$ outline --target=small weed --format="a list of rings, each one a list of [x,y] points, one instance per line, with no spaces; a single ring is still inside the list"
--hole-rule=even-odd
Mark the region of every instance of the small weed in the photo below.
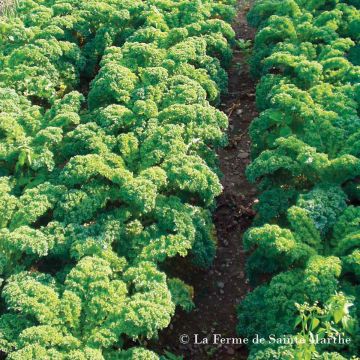
[[[241,53],[243,57],[242,61],[237,63],[236,65],[237,71],[239,75],[246,71],[246,66],[248,63],[251,57],[253,49],[253,45],[251,40],[240,39],[236,39],[236,44]]]
[[[206,352],[208,357],[212,357],[217,351],[218,350],[217,347],[210,347]]]
[[[183,360],[185,359],[181,356],[178,356],[166,350],[164,352],[165,355],[161,357],[161,360]]]

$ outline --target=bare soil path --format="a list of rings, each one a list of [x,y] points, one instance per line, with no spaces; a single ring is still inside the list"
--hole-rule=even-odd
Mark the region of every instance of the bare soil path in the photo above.
[[[225,338],[236,338],[236,306],[250,289],[245,274],[246,255],[243,250],[242,243],[242,236],[251,224],[254,215],[252,208],[256,195],[256,189],[246,180],[245,170],[250,161],[250,142],[248,134],[248,128],[250,123],[257,114],[255,106],[255,81],[250,77],[246,62],[246,54],[235,50],[233,62],[229,72],[229,93],[223,100],[222,109],[229,117],[230,124],[228,132],[229,145],[218,152],[221,169],[224,175],[222,181],[224,190],[217,202],[217,208],[214,214],[214,221],[216,226],[219,244],[215,261],[212,267],[206,271],[195,269],[185,261],[180,270],[180,277],[195,288],[195,300],[196,309],[188,314],[179,310],[176,314],[169,328],[160,334],[156,347],[166,348],[173,353],[184,355],[185,360],[220,360],[247,359],[247,354],[245,346],[237,345],[212,345],[213,334],[220,334]],[[238,15],[234,22],[234,27],[238,38],[246,40],[254,40],[254,31],[247,25],[246,14],[251,4],[245,0],[240,0]],[[209,337],[209,344],[194,345],[195,334],[198,334],[198,339]],[[189,344],[181,344],[180,337],[183,333],[189,336]],[[239,63],[242,68],[239,72]]]

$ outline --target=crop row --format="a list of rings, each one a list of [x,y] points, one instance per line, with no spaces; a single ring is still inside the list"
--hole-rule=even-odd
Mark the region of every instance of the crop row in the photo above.
[[[191,287],[176,278],[169,278],[158,266],[168,258],[190,254],[194,264],[207,267],[214,257],[216,242],[210,211],[216,197],[221,191],[215,148],[226,144],[227,117],[214,107],[228,84],[225,68],[232,56],[229,43],[235,35],[228,23],[234,15],[233,1],[111,0],[103,1],[63,0],[44,1],[23,0],[18,5],[17,16],[10,19],[0,18],[0,282],[1,286],[0,349],[9,360],[44,359],[158,359],[158,355],[138,345],[168,326],[177,305],[188,311],[193,307]]]
[[[305,340],[305,344],[269,341],[262,346],[253,345],[249,359],[312,359],[317,355],[322,359],[344,359],[360,353],[359,329],[360,311],[360,194],[360,66],[360,14],[358,1],[258,0],[248,15],[248,20],[257,30],[251,66],[253,74],[261,78],[257,90],[257,105],[261,113],[251,124],[252,151],[253,161],[246,171],[250,181],[259,183],[260,195],[255,226],[248,231],[244,239],[245,248],[252,253],[246,266],[250,279],[257,286],[238,307],[238,333],[246,337],[281,338],[287,335],[293,339],[297,336]],[[326,339],[337,334],[350,339],[350,344],[331,345],[310,341],[318,335],[317,339]]]

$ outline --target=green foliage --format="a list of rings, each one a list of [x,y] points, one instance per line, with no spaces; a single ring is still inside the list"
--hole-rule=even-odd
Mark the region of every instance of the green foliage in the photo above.
[[[323,339],[339,336],[345,339],[354,334],[357,327],[356,321],[351,317],[349,309],[353,306],[351,299],[347,299],[341,292],[332,296],[323,309],[316,305],[310,306],[306,303],[301,305],[297,304],[297,307],[300,314],[297,318],[295,323],[296,327],[302,327],[299,333],[296,337],[303,340],[303,343],[297,343],[295,350],[295,359],[306,359],[311,360],[313,357],[318,355],[317,350],[322,345],[316,345],[315,339],[318,343]]]
[[[182,280],[175,278],[168,280],[168,284],[172,299],[175,304],[179,306],[184,310],[188,312],[190,312],[195,306],[195,305],[192,300],[193,296],[193,289],[189,286],[185,284]]]
[[[347,298],[342,292],[331,296],[324,306],[320,307],[317,303],[311,306],[307,303],[299,304],[296,303],[298,314],[295,321],[295,328],[299,331],[294,335],[290,335],[286,338],[286,345],[275,344],[271,339],[260,346],[261,350],[250,353],[249,359],[288,359],[301,360],[324,359],[334,359],[341,360],[346,358],[336,352],[327,352],[322,350],[323,346],[321,342],[335,337],[339,337],[345,340],[349,338],[356,330],[357,325],[351,310],[352,306],[351,299]]]
[[[170,257],[187,256],[198,266],[209,267],[215,255],[216,238],[210,212],[221,189],[215,149],[226,144],[225,130],[228,124],[226,116],[215,108],[227,86],[226,67],[232,58],[230,44],[234,42],[234,32],[228,23],[234,17],[234,1],[190,1],[186,0],[52,1],[24,0],[18,4],[16,17],[0,19],[0,252],[1,302],[0,325],[0,350],[10,359],[159,359],[158,355],[139,346],[168,326],[177,306],[189,312],[193,307],[193,289],[178,278],[169,278],[159,265]]]
[[[358,2],[285,0],[257,0],[248,15],[249,24],[257,28],[251,64],[253,74],[261,79],[257,88],[257,105],[261,113],[253,122],[250,128],[253,161],[246,171],[250,181],[259,183],[261,193],[256,209],[258,213],[254,226],[244,236],[244,248],[251,253],[246,267],[251,281],[259,286],[239,305],[238,333],[251,338],[257,333],[266,338],[270,335],[295,337],[296,333],[293,324],[297,315],[296,304],[319,304],[313,307],[306,305],[300,306],[302,330],[299,336],[308,339],[323,328],[328,337],[332,326],[336,328],[343,318],[342,328],[351,338],[351,344],[343,346],[315,345],[298,346],[274,344],[251,347],[249,359],[343,359],[358,355],[360,347],[358,325],[360,321],[358,300],[349,314],[346,310],[350,299],[356,299],[359,294],[359,254],[360,236],[358,179],[360,174],[359,132],[359,68],[355,58],[359,44],[358,29],[360,11]]]
[[[324,257],[316,255],[309,258],[308,262],[301,268],[286,271],[274,276],[269,284],[265,284],[258,287],[246,297],[244,301],[239,305],[238,312],[239,319],[238,328],[239,333],[243,334],[252,338],[255,334],[267,338],[272,334],[278,337],[293,333],[294,320],[296,316],[296,311],[295,303],[302,303],[306,302],[313,303],[317,301],[322,303],[327,301],[332,294],[337,290],[339,277],[341,272],[341,262],[339,258],[333,257]]]

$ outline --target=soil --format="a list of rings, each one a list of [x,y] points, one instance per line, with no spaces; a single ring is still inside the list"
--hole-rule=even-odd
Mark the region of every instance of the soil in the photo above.
[[[214,222],[217,230],[218,242],[217,256],[212,267],[206,271],[197,269],[184,260],[180,266],[176,266],[180,273],[175,274],[194,287],[196,308],[192,312],[188,313],[178,310],[169,328],[160,333],[159,340],[152,347],[157,349],[161,353],[161,349],[166,349],[172,353],[182,355],[185,360],[220,360],[247,359],[247,353],[246,346],[237,344],[214,345],[212,341],[214,334],[221,334],[221,338],[236,338],[236,306],[250,290],[249,284],[245,274],[246,255],[242,245],[242,236],[249,227],[255,214],[252,209],[253,205],[256,200],[256,188],[248,182],[245,175],[245,170],[250,161],[250,142],[248,132],[249,123],[257,116],[255,104],[255,80],[250,77],[247,62],[247,56],[245,52],[235,50],[234,57],[229,73],[229,94],[223,98],[221,109],[229,116],[230,127],[228,131],[229,145],[218,152],[221,168],[223,175],[222,182],[224,190],[217,202],[217,208],[214,214]],[[240,1],[238,15],[234,22],[234,27],[238,39],[253,40],[255,33],[248,25],[246,21],[246,14],[252,3]],[[209,338],[209,344],[193,344],[197,333],[199,341],[205,337]],[[189,344],[181,344],[180,338],[182,334],[189,335]]]

